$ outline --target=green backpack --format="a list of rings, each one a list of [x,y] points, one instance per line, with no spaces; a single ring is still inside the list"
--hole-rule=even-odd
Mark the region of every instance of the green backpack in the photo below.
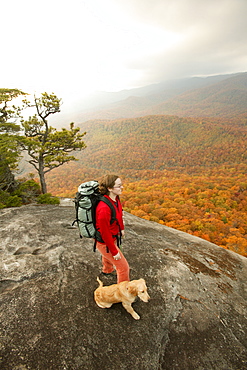
[[[76,215],[76,219],[74,221],[72,225],[76,222],[79,229],[80,237],[93,238],[98,241],[104,243],[103,239],[101,237],[100,232],[96,228],[96,207],[100,201],[104,202],[110,207],[111,211],[111,224],[115,221],[117,221],[116,217],[116,213],[115,209],[113,205],[109,200],[99,193],[99,185],[97,181],[91,181],[82,183],[78,188],[78,191],[74,199]]]

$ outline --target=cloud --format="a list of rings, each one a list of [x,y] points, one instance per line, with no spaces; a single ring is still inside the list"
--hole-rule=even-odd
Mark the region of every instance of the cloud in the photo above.
[[[0,63],[2,74],[2,87],[15,87],[30,91],[53,91],[57,94],[72,100],[91,91],[98,90],[115,91],[127,88],[142,86],[171,78],[246,71],[247,61],[247,31],[246,24],[247,0],[152,0],[80,0],[72,0],[65,2],[54,0],[45,0],[38,2],[31,0],[8,0],[2,4],[2,15],[1,25],[5,32],[1,44],[3,56]]]
[[[171,32],[176,32],[177,39],[168,49],[164,40],[160,39],[160,51],[155,53],[150,53],[142,62],[137,59],[130,62],[129,67],[131,67],[131,62],[134,68],[139,64],[139,68],[143,70],[143,76],[156,80],[156,82],[163,79],[177,77],[185,77],[193,75],[203,75],[227,73],[241,71],[245,70],[247,61],[247,33],[245,16],[247,9],[247,2],[239,0],[235,1],[228,0],[214,1],[195,1],[191,0],[163,1],[152,1],[153,8],[148,11],[150,5],[147,1],[142,3],[142,7],[138,8],[139,1],[135,0],[130,2],[128,1],[125,9],[133,15],[131,16],[141,22],[158,27],[163,31],[168,30]]]

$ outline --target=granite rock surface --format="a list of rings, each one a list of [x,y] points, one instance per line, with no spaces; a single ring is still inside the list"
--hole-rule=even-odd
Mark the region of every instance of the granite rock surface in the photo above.
[[[77,228],[71,226],[74,219],[74,208],[67,202],[66,206],[32,205],[0,210],[0,370],[54,370],[101,369],[176,370],[241,370],[247,369],[247,259],[199,238],[125,213],[126,235],[123,244],[123,251],[131,267],[131,279],[145,278],[151,300],[147,303],[137,300],[132,306],[142,318],[138,321],[134,320],[119,303],[108,309],[101,309],[94,303],[93,294],[98,285],[96,278],[100,272],[101,262],[99,252],[93,253],[93,241],[85,238],[80,239]],[[102,277],[104,285],[116,283],[116,277]]]

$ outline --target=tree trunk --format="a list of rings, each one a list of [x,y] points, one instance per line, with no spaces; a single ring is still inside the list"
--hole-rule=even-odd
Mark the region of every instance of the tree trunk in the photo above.
[[[43,194],[47,193],[47,189],[44,175],[44,172],[40,172],[42,173],[39,172],[39,173],[41,188],[42,194]]]
[[[41,187],[42,194],[48,193],[47,192],[47,188],[45,179],[44,170],[43,159],[41,156],[39,159],[39,175]]]

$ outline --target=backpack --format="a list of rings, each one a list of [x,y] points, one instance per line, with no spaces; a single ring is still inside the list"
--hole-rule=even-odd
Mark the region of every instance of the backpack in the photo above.
[[[80,237],[93,238],[98,241],[104,243],[98,230],[96,230],[96,207],[100,201],[105,202],[111,209],[111,224],[115,221],[117,221],[116,216],[116,211],[113,205],[109,200],[99,193],[99,183],[96,181],[90,181],[82,183],[78,188],[78,191],[74,199],[76,215],[76,218],[72,224],[73,226],[76,221],[79,229]],[[95,251],[95,245],[94,248]]]

